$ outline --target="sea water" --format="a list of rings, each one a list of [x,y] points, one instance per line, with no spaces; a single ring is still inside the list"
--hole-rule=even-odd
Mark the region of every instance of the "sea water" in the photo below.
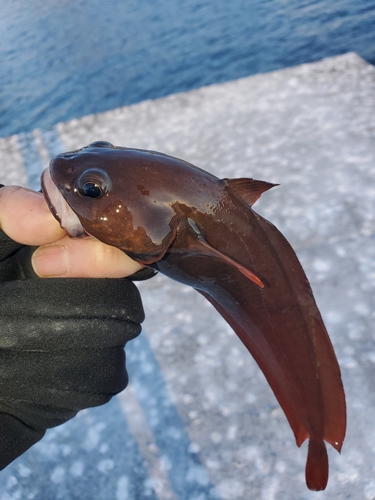
[[[37,128],[47,128],[58,122],[85,115],[210,84],[317,60],[353,50],[370,62],[375,62],[375,0],[180,0],[0,0],[0,137]]]

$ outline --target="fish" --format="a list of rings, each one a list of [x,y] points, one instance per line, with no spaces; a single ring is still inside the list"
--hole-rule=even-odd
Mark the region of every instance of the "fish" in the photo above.
[[[71,237],[90,236],[120,249],[136,261],[196,290],[209,301],[234,330],[262,370],[293,431],[297,446],[309,439],[305,473],[307,488],[318,491],[326,488],[329,472],[326,442],[341,453],[346,430],[346,402],[339,366],[334,350],[312,292],[311,286],[293,249],[278,229],[251,208],[258,198],[277,184],[250,178],[221,179],[189,162],[159,152],[115,146],[105,141],[97,141],[85,147],[56,156],[42,175],[42,190],[51,212]]]

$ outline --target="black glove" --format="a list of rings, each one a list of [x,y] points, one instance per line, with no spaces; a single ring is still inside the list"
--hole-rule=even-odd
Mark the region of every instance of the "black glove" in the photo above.
[[[5,467],[43,437],[46,429],[63,423],[76,415],[79,410],[104,404],[126,387],[128,380],[125,364],[124,345],[140,333],[144,314],[138,288],[128,279],[40,279],[33,272],[30,259],[35,248],[19,245],[0,231],[0,470]],[[155,271],[146,269],[132,276],[133,279],[145,279],[153,275]]]

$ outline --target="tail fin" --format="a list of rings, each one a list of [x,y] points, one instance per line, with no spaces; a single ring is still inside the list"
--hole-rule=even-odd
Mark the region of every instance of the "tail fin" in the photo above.
[[[325,444],[323,440],[310,438],[309,443],[307,460],[305,472],[306,476],[306,482],[309,489],[316,491],[324,490],[326,487],[328,479],[328,458]]]

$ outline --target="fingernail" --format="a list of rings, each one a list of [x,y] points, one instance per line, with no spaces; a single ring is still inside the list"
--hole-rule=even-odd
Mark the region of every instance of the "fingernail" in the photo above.
[[[66,275],[68,271],[68,260],[65,247],[58,245],[52,245],[50,246],[44,246],[37,249],[32,256],[32,263],[35,273],[40,277],[60,277]]]

